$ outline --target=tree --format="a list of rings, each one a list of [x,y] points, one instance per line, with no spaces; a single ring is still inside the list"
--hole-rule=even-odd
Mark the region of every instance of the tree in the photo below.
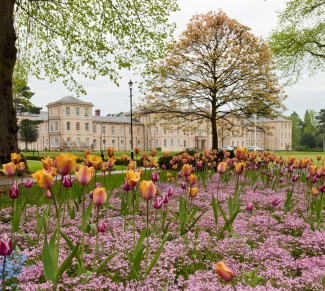
[[[320,134],[322,135],[323,146],[323,150],[325,153],[325,109],[321,109],[316,117],[316,118],[318,122],[317,126]]]
[[[35,93],[31,92],[29,86],[24,82],[22,83],[14,84],[13,91],[13,99],[15,110],[18,113],[23,113],[27,112],[33,114],[40,114],[42,107],[38,107],[33,104],[30,99],[32,98]]]
[[[311,109],[312,110],[306,110],[304,118],[303,127],[303,134],[305,133],[309,133],[315,136],[317,131],[317,125],[316,116],[317,112],[316,111]]]
[[[292,148],[294,149],[298,146],[300,145],[302,133],[302,127],[303,123],[302,121],[296,112],[295,111],[288,117],[287,118],[292,121]]]
[[[158,120],[165,119],[170,124],[178,124],[188,125],[208,123],[212,134],[212,148],[218,148],[218,122],[233,127],[236,121],[245,119],[246,115],[256,114],[259,116],[276,117],[283,108],[282,102],[285,97],[273,71],[272,54],[266,43],[261,39],[256,38],[251,32],[249,28],[228,17],[223,11],[193,16],[193,17],[177,43],[170,46],[166,56],[162,61],[154,63],[150,68],[152,74],[146,84],[152,93],[144,96],[143,103],[139,110],[146,114],[155,113]]]
[[[170,38],[174,25],[168,23],[168,15],[178,8],[175,0],[155,0],[149,1],[127,0],[112,1],[100,0],[85,0],[66,1],[52,0],[44,1],[22,0],[1,0],[0,5],[0,137],[0,164],[9,160],[10,152],[17,150],[17,134],[18,130],[13,102],[12,87],[12,78],[16,59],[18,51],[20,62],[25,65],[25,70],[39,78],[47,77],[52,81],[59,79],[69,88],[73,88],[80,93],[84,92],[83,88],[75,82],[74,76],[78,73],[93,79],[99,76],[107,76],[117,84],[121,68],[137,68],[146,62],[162,55],[165,44]]]
[[[308,147],[309,148],[315,148],[316,144],[316,140],[315,136],[308,132],[307,132],[303,134],[301,140],[301,145],[304,146]]]
[[[29,149],[28,148],[27,144],[32,142],[36,142],[38,138],[39,134],[38,128],[38,124],[42,122],[43,121],[32,120],[26,119],[21,120],[21,121],[19,125],[19,134],[20,140],[21,140],[25,142],[25,150]]]
[[[316,74],[319,70],[323,71],[325,67],[325,25],[324,21],[325,9],[325,1],[321,0],[291,0],[286,3],[285,9],[278,14],[278,28],[273,31],[269,39],[269,43],[277,58],[279,67],[283,72],[284,77],[287,77],[289,83],[295,83],[300,77],[303,71],[307,69],[312,74]]]

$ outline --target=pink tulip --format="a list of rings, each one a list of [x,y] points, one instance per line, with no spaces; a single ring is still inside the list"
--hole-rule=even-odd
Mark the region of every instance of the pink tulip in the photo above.
[[[98,232],[101,233],[105,233],[107,226],[107,224],[102,221],[98,226]]]
[[[251,212],[253,209],[253,203],[249,202],[248,202],[246,206],[246,210],[247,212]]]
[[[33,180],[29,178],[28,178],[24,185],[25,188],[31,188],[33,183]]]
[[[271,204],[275,207],[278,206],[281,201],[277,198],[274,198],[271,203],[273,203]]]
[[[157,209],[155,210],[161,209],[161,208],[163,204],[163,200],[159,197],[157,197],[153,204],[153,208]]]
[[[5,256],[7,256],[11,254],[13,250],[12,242],[10,238],[6,235],[5,235],[0,238],[0,255]]]
[[[11,186],[9,194],[9,197],[12,199],[18,198],[19,194],[19,191],[18,184],[14,181]]]
[[[63,178],[62,183],[63,186],[67,188],[71,188],[72,187],[75,180],[76,179],[71,179],[69,175],[65,175]]]
[[[173,189],[170,185],[167,191],[167,195],[169,196],[173,196]]]

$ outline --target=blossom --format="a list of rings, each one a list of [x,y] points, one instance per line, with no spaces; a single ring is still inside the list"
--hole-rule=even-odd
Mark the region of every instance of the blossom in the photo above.
[[[140,173],[138,172],[136,172],[132,170],[128,170],[127,172],[126,170],[126,178],[129,185],[133,188],[137,185],[140,179]]]
[[[14,164],[18,164],[19,163],[21,159],[21,155],[16,153],[11,153],[11,160]]]
[[[92,151],[89,149],[88,149],[84,151],[84,156],[86,157],[91,154]]]
[[[22,172],[26,169],[26,165],[25,162],[19,162],[17,165],[17,169],[21,172]]]
[[[311,192],[313,196],[317,196],[319,194],[319,190],[315,187],[312,187],[311,190]]]
[[[11,254],[13,250],[12,241],[7,235],[5,235],[0,238],[0,255],[5,256],[7,256]]]
[[[27,188],[31,188],[33,183],[33,180],[30,178],[28,178],[24,184],[24,187]]]
[[[193,166],[188,164],[184,164],[182,168],[182,173],[185,177],[189,176],[192,172]]]
[[[253,209],[253,203],[252,202],[248,202],[246,206],[246,211],[251,212]]]
[[[67,188],[71,188],[73,185],[73,181],[74,183],[75,179],[72,179],[69,175],[65,175],[67,176],[64,176],[62,181],[62,185]]]
[[[55,163],[57,170],[58,173],[63,176],[70,174],[71,172],[75,170],[76,166],[76,159],[77,157],[68,153],[62,153],[58,155],[55,160]]]
[[[157,171],[155,171],[151,173],[151,179],[153,182],[157,182],[159,179],[159,172]]]
[[[151,152],[151,156],[153,157],[157,154],[157,150],[156,149],[152,149]]]
[[[274,207],[279,205],[280,201],[281,202],[278,198],[274,198],[271,203]]]
[[[8,163],[2,165],[3,169],[2,170],[4,174],[8,176],[12,176],[15,175],[16,169],[16,165],[12,162]]]
[[[239,146],[234,150],[234,154],[235,156],[238,160],[242,160],[246,158],[245,157],[247,156],[247,154],[248,151],[246,147],[239,147]]]
[[[163,204],[163,199],[159,197],[157,197],[153,204],[153,206],[156,210],[161,209],[161,208]]]
[[[105,188],[101,187],[99,188],[95,188],[93,191],[93,203],[98,207],[105,203],[105,202],[107,199],[107,193]]]
[[[139,147],[135,147],[134,150],[134,152],[137,156],[139,154],[140,150],[140,148]]]
[[[145,181],[145,180],[141,182],[139,189],[140,189],[141,197],[146,200],[148,201],[151,200],[156,193],[157,190],[156,187],[152,181]]]
[[[240,175],[241,174],[242,174],[246,166],[246,163],[242,162],[238,163],[235,162],[234,167],[235,165],[235,170],[236,174]]]
[[[98,226],[98,232],[101,233],[105,233],[105,232],[107,228],[107,224],[102,221]]]
[[[196,185],[197,180],[197,176],[194,174],[190,174],[192,175],[188,176],[188,182],[192,187],[195,183]]]
[[[169,196],[173,196],[173,188],[170,186],[169,186],[167,191],[167,195]]]
[[[228,165],[226,162],[220,162],[217,167],[217,172],[220,174],[224,174],[226,172]]]
[[[114,155],[115,150],[114,147],[109,147],[106,149],[107,154],[111,159]]]
[[[32,176],[36,181],[39,186],[40,187],[44,189],[49,189],[53,186],[54,182],[54,180],[53,176],[43,169],[41,170],[37,170],[34,174],[33,172]]]
[[[19,194],[19,188],[17,182],[14,181],[11,186],[9,193],[9,197],[12,199],[18,198]]]
[[[102,169],[101,168],[101,167],[103,163],[103,161],[101,157],[94,155],[88,155],[85,160],[85,165],[89,167],[91,166],[96,170]]]
[[[127,191],[127,192],[131,190],[132,188],[130,184],[129,184],[127,179],[125,177],[125,182],[123,186],[122,185],[123,190]]]
[[[88,185],[93,177],[94,173],[94,169],[93,167],[81,166],[80,167],[78,172],[76,172],[76,178],[81,185]]]
[[[53,159],[49,157],[45,157],[47,158],[41,160],[42,164],[44,169],[47,170],[52,167],[53,167]]]
[[[110,158],[106,163],[108,169],[112,169],[114,167],[116,160],[114,157],[110,157]]]
[[[197,196],[198,192],[198,187],[189,187],[188,189],[188,193],[189,197],[193,198]]]
[[[221,277],[221,279],[227,282],[231,281],[233,279],[234,275],[233,271],[222,261],[221,261],[216,264],[216,268],[215,270],[217,274]]]

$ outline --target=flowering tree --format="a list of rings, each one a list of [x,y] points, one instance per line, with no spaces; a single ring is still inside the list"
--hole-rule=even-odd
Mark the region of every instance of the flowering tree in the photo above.
[[[85,91],[77,84],[74,78],[76,73],[93,79],[99,76],[107,76],[117,84],[119,70],[123,68],[131,68],[161,55],[165,42],[173,29],[173,25],[167,24],[169,14],[177,9],[176,0],[154,0],[150,1],[124,0],[113,1],[93,0],[60,1],[56,0],[43,1],[13,0],[5,0],[0,3],[0,135],[0,164],[8,160],[11,152],[17,150],[17,134],[18,130],[12,96],[12,77],[17,56],[27,72],[31,73],[40,78],[47,77],[52,81],[60,78],[67,87],[76,89],[80,93]]]
[[[206,122],[210,125],[214,149],[218,147],[218,121],[224,120],[228,125],[233,125],[235,120],[242,120],[245,115],[257,114],[261,116],[274,117],[283,109],[282,102],[285,98],[273,69],[272,54],[266,43],[252,34],[249,28],[228,17],[225,13],[221,11],[217,13],[211,12],[204,15],[194,15],[190,22],[177,43],[169,47],[168,53],[164,59],[150,67],[152,75],[146,85],[152,93],[145,96],[140,111],[146,114],[155,112],[157,118],[168,120],[170,124],[182,123],[191,125]]]
[[[270,45],[278,60],[278,64],[284,75],[292,83],[296,82],[300,76],[303,70],[309,70],[310,74],[314,74],[320,70],[324,71],[325,65],[325,40],[324,33],[325,25],[324,21],[325,3],[323,0],[291,0],[286,3],[285,9],[278,14],[278,28],[274,30],[269,40]]]

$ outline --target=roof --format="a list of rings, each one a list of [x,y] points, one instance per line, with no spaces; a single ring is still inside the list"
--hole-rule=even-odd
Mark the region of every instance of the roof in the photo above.
[[[50,103],[48,103],[47,107],[62,104],[76,104],[85,105],[89,105],[93,106],[94,105],[90,102],[86,102],[81,100],[81,99],[71,96],[67,96],[63,98],[62,98],[57,101]]]
[[[99,122],[116,123],[125,123],[130,124],[131,120],[130,121],[130,117],[125,117],[107,116],[93,116],[92,119],[95,122]],[[136,124],[142,124],[138,119],[134,118],[132,118],[132,122]]]
[[[259,118],[258,117],[257,122],[287,122],[291,123],[292,121],[280,116],[273,119],[267,118]]]

